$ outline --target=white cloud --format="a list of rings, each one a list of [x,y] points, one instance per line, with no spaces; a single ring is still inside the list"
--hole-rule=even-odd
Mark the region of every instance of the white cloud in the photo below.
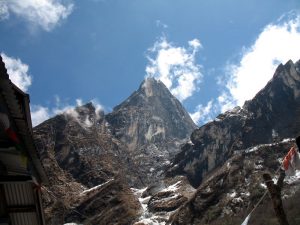
[[[1,1],[0,2],[0,21],[3,20],[8,19],[9,17],[9,13],[8,8],[5,2]]]
[[[64,19],[66,19],[71,13],[73,9],[73,4],[68,1],[68,2],[60,0],[7,0],[5,1],[1,1],[0,6],[0,18],[5,19],[9,18],[9,14],[12,13],[25,20],[30,24],[34,26],[38,26],[42,28],[47,31],[50,31]]]
[[[285,63],[289,60],[298,61],[300,58],[300,15],[296,15],[291,13],[282,17],[275,23],[267,25],[257,37],[253,44],[249,47],[244,47],[241,52],[240,58],[238,59],[238,63],[228,63],[225,69],[225,77],[219,77],[219,81],[217,83],[222,89],[221,94],[215,99],[207,103],[206,107],[202,105],[197,106],[194,112],[190,114],[195,123],[202,124],[209,121],[218,113],[227,111],[232,109],[237,105],[242,106],[246,100],[252,99],[267,83],[272,77],[277,67],[281,63]],[[190,41],[190,46],[197,45],[197,42]]]
[[[196,51],[198,48],[202,48],[202,46],[199,40],[198,39],[194,39],[188,42],[190,46],[192,46]]]
[[[216,103],[218,108],[219,108],[221,112],[224,112],[232,109],[236,106],[236,102],[232,97],[231,95],[224,91],[217,99],[217,103]]]
[[[97,120],[100,119],[101,115],[101,113],[107,111],[103,105],[101,105],[97,99],[92,99],[91,101],[95,107],[96,118]]]
[[[201,46],[200,41],[196,39],[189,42],[189,48],[177,47],[167,41],[165,37],[164,37],[157,41],[156,41],[153,47],[149,49],[149,54],[153,54],[154,58],[148,55],[149,62],[146,68],[147,77],[148,76],[154,77],[162,81],[175,97],[182,101],[193,95],[196,90],[196,84],[201,81],[202,75],[200,71],[200,66],[195,61],[195,55]]]
[[[10,78],[12,82],[25,92],[27,91],[29,87],[32,83],[32,78],[30,74],[28,74],[29,67],[28,65],[23,63],[20,59],[16,58],[10,57],[3,53],[1,53],[1,55]]]
[[[289,19],[281,20],[276,23],[267,25],[259,35],[252,46],[244,49],[239,64],[234,64],[232,63],[227,66],[227,74],[229,75],[229,79],[225,85],[227,89],[229,96],[227,99],[230,103],[234,102],[238,105],[242,106],[245,100],[252,99],[258,91],[262,89],[272,77],[279,63],[285,63],[291,58],[294,62],[300,59],[300,15],[291,18],[289,14]],[[228,104],[228,101],[223,101],[223,104]]]
[[[161,27],[165,29],[168,28],[168,25],[159,20],[156,20],[156,25],[157,27]]]
[[[76,99],[76,105],[78,106],[82,106],[83,104],[83,103],[82,99]]]
[[[37,105],[32,105],[31,108],[31,114],[32,122],[33,126],[35,126],[41,123],[46,120],[50,117],[49,109],[45,107]]]
[[[71,105],[65,102],[66,101],[62,102],[59,96],[55,95],[55,105],[53,108],[41,106],[42,105],[31,105],[31,115],[33,127],[52,117],[56,115],[61,114],[69,115],[77,119],[79,116],[77,112],[75,110],[76,105]],[[80,102],[80,99],[76,99],[76,103]]]
[[[201,105],[201,104],[197,106],[194,112],[195,113],[190,113],[190,115],[193,120],[196,124],[203,124],[208,122],[212,120],[213,119],[214,111],[215,110],[214,107],[213,100],[212,100],[208,102],[206,106]]]
[[[76,107],[79,107],[84,105],[83,100],[79,98],[75,100],[75,104],[70,104],[66,101],[61,99],[60,97],[56,95],[55,98],[55,103],[53,108],[41,106],[42,105],[32,105],[31,108],[31,112],[32,122],[33,126],[35,126],[50,118],[60,114],[70,117],[71,117],[80,124],[83,128],[87,128],[91,127],[94,123],[95,122],[90,120],[89,115],[81,116],[79,114],[76,110]],[[104,108],[99,102],[97,99],[90,100],[93,104],[95,108],[96,120],[100,119],[101,115],[101,114],[104,110]]]

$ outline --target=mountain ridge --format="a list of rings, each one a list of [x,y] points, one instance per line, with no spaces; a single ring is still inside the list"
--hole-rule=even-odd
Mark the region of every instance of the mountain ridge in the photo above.
[[[300,61],[295,63],[289,61],[284,65],[279,65],[270,81],[252,100],[246,101],[243,107],[237,107],[217,116],[215,120],[200,127],[196,126],[180,103],[161,82],[151,78],[145,79],[138,88],[124,101],[115,107],[111,113],[96,112],[95,107],[89,103],[51,119],[34,129],[37,140],[46,143],[46,148],[42,146],[40,151],[44,163],[52,176],[53,192],[60,194],[69,190],[73,197],[103,183],[103,188],[96,189],[95,199],[87,196],[77,202],[72,202],[68,196],[64,197],[70,206],[68,210],[74,208],[82,214],[91,217],[90,224],[109,224],[109,218],[94,209],[100,204],[102,210],[117,209],[119,203],[125,215],[131,215],[127,220],[121,216],[119,223],[117,214],[111,214],[116,224],[126,224],[145,225],[151,222],[177,224],[205,224],[214,221],[216,225],[225,218],[236,218],[237,224],[241,222],[240,217],[261,196],[260,175],[264,170],[273,173],[279,165],[279,160],[294,141],[290,138],[299,135],[300,78]],[[69,212],[64,220],[81,222],[86,221],[83,217]],[[53,199],[47,195],[47,209],[56,213],[60,208],[53,208]],[[68,189],[64,182],[75,185]],[[59,175],[51,173],[52,166]],[[130,202],[126,210],[126,200]],[[135,189],[145,187],[147,189]],[[105,199],[117,199],[112,201]]]
[[[164,171],[172,157],[180,150],[180,146],[194,129],[196,126],[178,100],[174,98],[166,87],[161,83],[152,78],[148,78],[142,82],[138,90],[133,93],[129,98],[114,108],[112,112],[107,114],[98,110],[91,102],[66,111],[48,120],[34,128],[34,136],[40,150],[41,160],[52,179],[50,183],[49,190],[61,196],[66,205],[57,202],[46,194],[46,212],[54,212],[56,216],[46,215],[48,221],[54,221],[61,220],[57,218],[63,216],[58,212],[61,206],[70,210],[74,208],[83,215],[88,215],[94,218],[92,224],[100,221],[104,224],[109,224],[108,219],[105,215],[98,212],[97,216],[92,216],[90,210],[95,209],[98,204],[102,204],[105,209],[118,207],[116,202],[103,200],[114,198],[122,205],[124,214],[132,215],[127,219],[122,219],[119,224],[131,224],[132,219],[137,217],[140,212],[140,207],[134,193],[130,192],[129,187],[144,187],[159,179],[163,176]],[[94,199],[90,196],[81,195],[85,190],[107,182],[114,179],[114,185],[107,188],[97,190]],[[65,220],[70,221],[85,221],[82,216],[72,213],[67,213]],[[126,210],[125,200],[129,198],[131,203]],[[74,201],[76,194],[81,197],[78,201]],[[50,171],[55,167],[56,175]],[[75,189],[69,189],[69,185],[74,185]],[[68,189],[71,193],[64,195],[61,193],[68,193]],[[177,123],[171,122],[175,118]],[[116,217],[112,212],[111,216]],[[114,221],[115,217],[110,220]]]
[[[272,143],[274,132],[281,139],[295,137],[299,132],[294,122],[297,117],[296,112],[297,114],[300,103],[298,90],[300,90],[300,75],[299,71],[300,65],[299,61],[295,64],[289,61],[284,65],[279,65],[273,77],[263,89],[251,100],[245,102],[243,108],[237,107],[219,115],[215,120],[208,123],[197,129],[192,133],[191,138],[192,144],[186,144],[184,157],[181,152],[181,162],[177,162],[177,166],[170,169],[168,173],[171,174],[176,171],[182,174],[186,174],[195,187],[201,183],[201,176],[195,176],[195,171],[199,169],[198,173],[202,174],[204,172],[213,169],[215,165],[219,165],[233,153],[237,149],[245,149],[259,144]],[[183,159],[185,157],[189,158],[189,160],[194,162],[193,169],[188,172],[189,163]],[[202,158],[199,162],[192,160]],[[205,165],[203,168],[200,164]]]

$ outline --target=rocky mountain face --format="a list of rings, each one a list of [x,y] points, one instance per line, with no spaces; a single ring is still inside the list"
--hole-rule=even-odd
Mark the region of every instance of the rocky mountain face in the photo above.
[[[53,224],[62,219],[61,214],[63,207],[65,220],[73,220],[90,224],[112,224],[118,224],[117,222],[109,223],[108,221],[118,217],[119,224],[128,224],[141,213],[140,206],[136,197],[129,187],[143,187],[159,179],[173,156],[179,152],[180,144],[184,143],[196,126],[178,100],[174,98],[165,86],[160,82],[148,77],[131,96],[107,115],[95,108],[91,103],[69,110],[48,120],[34,128],[35,140],[41,156],[42,162],[50,178],[50,184],[45,194],[46,209],[49,222]],[[113,213],[117,206],[117,212],[127,215],[122,219]],[[101,214],[100,210],[111,211],[111,214]],[[95,190],[92,188],[105,183],[105,186]],[[91,195],[85,195],[88,189],[94,190]],[[57,201],[53,196],[59,196],[61,200]],[[77,213],[73,214],[75,208]]]
[[[176,157],[168,171],[168,176],[181,175],[186,175],[194,187],[198,187],[201,183],[204,177],[211,171],[220,166],[236,151],[261,144],[271,143],[276,139],[281,140],[285,138],[294,137],[299,134],[300,90],[300,62],[294,63],[290,61],[283,65],[279,65],[272,79],[251,101],[247,101],[242,108],[237,107],[220,115],[213,121],[195,130],[191,136],[191,143],[187,143]]]
[[[181,104],[169,91],[163,83],[153,78],[147,78],[144,81],[136,92],[135,92],[121,104],[114,108],[113,112],[106,116],[107,121],[111,125],[113,135],[128,147],[129,153],[131,159],[135,162],[141,176],[144,184],[150,184],[156,181],[163,173],[166,167],[170,162],[169,160],[180,150],[180,146],[189,136],[196,126],[186,111]]]
[[[195,130],[191,136],[191,142],[184,145],[181,152],[177,155],[166,173],[167,177],[175,177],[179,175],[187,176],[190,182],[197,190],[192,197],[171,216],[169,223],[174,224],[218,224],[222,223],[231,224],[240,224],[247,214],[249,208],[253,207],[266,190],[262,178],[262,173],[268,172],[278,178],[276,172],[279,168],[283,157],[294,143],[291,139],[285,139],[300,135],[299,127],[300,87],[300,62],[294,63],[290,61],[278,67],[272,79],[253,99],[245,103],[242,108],[237,107],[232,110],[220,115],[213,121]],[[293,183],[293,178],[297,181],[298,177],[286,178],[286,199],[299,190],[299,186]]]
[[[138,176],[135,170],[132,169],[134,164],[127,155],[125,146],[111,135],[109,126],[106,121],[103,113],[99,113],[91,103],[68,111],[49,120],[34,128],[35,141],[40,153],[42,163],[49,178],[50,184],[43,192],[44,201],[46,208],[46,219],[49,224],[63,224],[63,221],[71,220],[88,224],[99,224],[99,220],[104,224],[129,224],[140,214],[140,205],[130,189],[128,183],[129,177],[131,182],[138,183]],[[103,214],[103,210],[108,212],[108,209],[118,212],[122,212],[122,217],[119,216],[119,222],[114,221],[115,213]]]
[[[126,146],[111,134],[109,125],[105,119],[103,113],[96,112],[95,107],[90,103],[70,110],[49,120],[38,126],[34,130],[37,143],[42,155],[47,155],[51,154],[61,169],[68,172],[77,180],[90,188],[104,182],[113,177],[120,176],[129,180],[134,183],[139,183],[136,172],[131,168],[134,168],[134,162],[129,158]]]
[[[295,142],[291,139],[285,139],[282,141],[270,144],[263,144],[236,152],[221,166],[215,169],[201,184],[191,198],[180,207],[170,218],[170,223],[176,225],[209,224],[225,224],[240,225],[243,220],[264,194],[267,190],[262,177],[263,173],[268,173],[272,175],[275,183],[279,176],[278,168],[280,167],[280,162],[289,149]],[[284,203],[290,201],[290,196],[293,196],[295,192],[299,191],[299,186],[296,181],[298,178],[294,177],[290,178],[286,177],[283,192],[283,196],[285,196]],[[274,222],[274,216],[271,209],[271,215],[265,214],[266,218],[271,217]],[[264,203],[270,203],[269,197],[265,197]],[[265,209],[259,209],[254,213],[261,215],[259,211]],[[267,221],[259,224],[273,224]],[[276,218],[274,223],[276,225]],[[250,222],[249,224],[255,224]]]
[[[300,62],[294,63],[290,61],[278,67],[272,79],[252,100],[246,102],[242,108],[238,107],[219,115],[215,120],[197,129],[185,110],[162,83],[151,78],[146,79],[132,95],[107,115],[97,110],[91,103],[66,112],[43,123],[34,129],[35,137],[44,167],[50,179],[50,185],[43,190],[48,224],[59,224],[63,222],[76,222],[86,224],[132,224],[136,225],[163,224],[185,225],[194,224],[210,224],[214,225],[225,224],[240,224],[267,189],[262,180],[262,174],[267,171],[274,176],[275,181],[278,177],[277,172],[283,157],[294,142],[293,138],[299,135],[300,77]],[[285,178],[284,203],[291,206],[292,196],[300,196],[299,183],[300,172],[296,177]],[[270,214],[269,219],[261,220],[256,224],[274,224],[274,215]],[[267,205],[269,200],[267,198],[262,204]],[[298,224],[295,218],[290,224]],[[300,213],[294,210],[295,216]],[[259,209],[254,213],[259,215]]]

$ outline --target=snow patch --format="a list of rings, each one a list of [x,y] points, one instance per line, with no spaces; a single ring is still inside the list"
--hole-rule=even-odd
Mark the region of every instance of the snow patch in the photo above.
[[[295,184],[300,182],[300,171],[296,171],[296,174],[293,176],[288,176],[285,178],[285,182],[288,184]]]
[[[169,217],[170,216],[172,212],[166,212],[166,215],[156,215],[148,211],[148,203],[150,199],[153,196],[147,196],[149,197],[142,198],[142,193],[148,188],[140,189],[132,189],[134,188],[131,189],[138,198],[143,210],[142,214],[139,219],[140,220],[132,225],[143,223],[147,225],[164,225],[167,223],[163,221],[168,221]],[[173,192],[179,189],[179,184],[180,186],[181,181],[179,181],[174,184],[173,184],[162,190],[160,191],[163,192]],[[179,195],[175,193],[168,197],[163,199],[162,201],[167,201],[171,199],[179,197],[177,196]]]
[[[232,198],[236,197],[237,193],[235,191],[231,193],[228,195]]]
[[[236,204],[236,203],[240,203],[243,202],[243,201],[241,197],[237,197],[239,198],[235,198],[231,201]]]
[[[262,165],[256,165],[253,167],[257,170],[259,170],[263,169],[263,166]]]
[[[259,149],[259,146],[254,146],[256,147],[249,148],[244,151],[247,153],[248,153],[256,151]]]
[[[143,210],[142,214],[138,222],[134,223],[135,224],[143,223],[147,225],[165,225],[165,222],[159,222],[157,219],[157,217],[148,211],[148,203],[151,197],[152,196],[150,196],[143,198],[141,196],[143,192],[148,188],[146,187],[147,188],[139,189],[135,189],[133,188],[131,189],[138,198]]]
[[[79,194],[80,196],[89,195],[91,193],[96,191],[97,190],[98,190],[107,184],[114,180],[115,179],[111,179],[106,182],[96,186],[92,188],[88,189],[84,191]]]
[[[63,225],[82,225],[84,224],[71,223],[66,223]]]
[[[284,139],[280,142],[282,143],[285,143],[294,141],[294,139],[290,138],[286,138],[288,139]]]
[[[250,192],[244,192],[246,193],[242,192],[241,194],[242,196],[246,196],[249,197],[250,196]]]
[[[143,219],[139,221],[136,223],[135,224],[139,223],[143,223],[147,225],[164,225],[167,223],[163,222],[159,222],[155,219],[152,219],[147,218]]]
[[[265,189],[267,189],[267,187],[264,183],[260,183],[260,186]]]
[[[258,150],[263,147],[270,147],[278,145],[280,143],[287,143],[295,140],[291,138],[286,138],[288,139],[284,139],[281,141],[276,143],[266,144],[262,144],[248,148],[245,150],[243,151],[246,153],[250,153]]]
[[[173,191],[179,190],[178,189],[179,187],[178,186],[181,182],[182,181],[178,181],[178,182],[162,190],[162,192]]]

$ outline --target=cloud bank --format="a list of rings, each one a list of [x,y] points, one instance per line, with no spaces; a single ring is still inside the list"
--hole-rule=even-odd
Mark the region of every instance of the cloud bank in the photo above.
[[[63,115],[72,117],[75,120],[84,128],[86,128],[91,127],[94,123],[94,121],[91,121],[87,114],[83,119],[76,110],[76,107],[79,107],[84,105],[83,100],[79,98],[75,100],[76,104],[70,104],[66,101],[62,101],[59,96],[55,96],[55,106],[51,108],[50,107],[46,107],[39,105],[32,105],[31,108],[31,114],[33,127],[52,117],[56,115],[62,114]],[[91,100],[95,108],[96,118],[94,119],[98,120],[100,118],[100,114],[106,109],[99,103],[100,102],[96,99]]]
[[[228,92],[227,93],[222,93],[222,96],[227,96],[229,101],[220,102],[223,106],[231,102],[236,104],[242,106],[246,100],[252,99],[255,95],[258,92],[263,88],[272,77],[277,67],[280,63],[285,63],[291,58],[294,62],[300,60],[300,15],[295,16],[289,15],[287,17],[283,17],[276,23],[268,24],[258,36],[253,45],[248,48],[245,48],[242,52],[241,57],[238,63],[229,63],[226,67],[226,73],[228,77],[225,86]],[[226,110],[226,107],[222,109],[222,111]]]
[[[155,43],[153,47],[149,49],[147,57],[149,62],[146,68],[146,72],[147,76],[155,78],[163,82],[170,91],[176,97],[181,101],[183,101],[192,96],[197,89],[197,84],[201,81],[202,75],[200,71],[200,65],[197,64],[195,60],[195,55],[202,46],[199,40],[195,39],[189,42],[189,47],[187,48],[174,46],[174,44],[168,42],[164,36],[157,41]]]
[[[32,105],[31,108],[31,114],[32,122],[33,126],[35,126],[50,118],[50,113],[48,108],[38,105]]]
[[[51,30],[70,15],[73,9],[74,5],[70,1],[56,0],[9,0],[5,1],[0,1],[0,20],[4,20],[9,18],[11,13],[18,17],[23,19],[31,25],[35,27],[40,27],[47,31]]]
[[[7,56],[5,53],[1,53],[1,55],[10,78],[13,83],[19,87],[22,91],[27,92],[27,91],[29,87],[32,83],[32,76],[28,73],[29,67],[28,65],[22,62],[19,58],[15,58]]]
[[[200,124],[204,124],[212,120],[218,114],[232,109],[237,105],[242,106],[246,100],[252,99],[267,83],[272,78],[277,66],[281,63],[285,63],[290,59],[295,62],[300,59],[300,16],[293,12],[282,16],[277,22],[266,25],[257,37],[251,46],[247,47],[243,47],[236,61],[234,62],[228,62],[224,68],[225,76],[219,77],[218,84],[220,90],[222,90],[217,98],[215,98],[208,102],[207,105],[199,105],[195,108],[194,112],[190,114],[195,123]]]
[[[75,100],[76,104],[70,104],[66,101],[62,101],[59,96],[55,96],[55,102],[54,107],[47,107],[40,105],[31,105],[31,115],[33,127],[52,117],[59,114],[69,115],[79,122],[83,127],[89,127],[93,125],[92,121],[90,121],[87,117],[83,120],[79,118],[79,113],[74,109],[78,106],[84,105],[83,100],[79,98]],[[32,76],[28,73],[29,69],[29,66],[21,61],[19,58],[15,58],[8,56],[4,53],[1,53],[1,56],[4,62],[11,81],[23,91],[27,92],[29,87],[32,85]],[[91,100],[95,108],[96,118],[97,121],[100,117],[100,115],[105,109],[99,102],[96,98]]]

